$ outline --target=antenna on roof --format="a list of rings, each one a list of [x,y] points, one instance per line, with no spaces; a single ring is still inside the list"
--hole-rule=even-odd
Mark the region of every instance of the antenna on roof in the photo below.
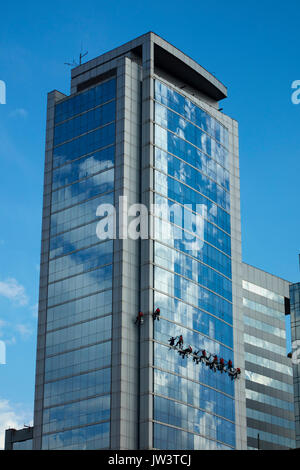
[[[80,53],[79,58],[79,65],[82,65],[82,60],[88,53],[88,51],[84,52],[86,53]]]
[[[72,67],[75,66],[83,65],[82,64],[82,60],[88,53],[88,51],[87,51],[83,53],[81,52],[80,51],[79,58],[79,63],[75,61],[75,59],[70,63],[65,62],[64,64]],[[81,49],[82,51],[82,48]]]
[[[71,66],[71,67],[79,65],[75,62],[74,58],[72,62],[73,63],[65,62],[64,65],[66,65]]]

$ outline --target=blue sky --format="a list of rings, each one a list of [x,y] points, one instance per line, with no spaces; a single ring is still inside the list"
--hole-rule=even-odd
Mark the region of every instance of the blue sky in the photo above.
[[[221,103],[224,112],[239,121],[243,260],[249,263],[294,282],[299,280],[297,253],[299,252],[299,209],[300,153],[299,140],[300,106],[291,103],[291,83],[300,78],[299,55],[299,29],[300,5],[298,0],[290,0],[287,4],[277,0],[213,2],[202,1],[154,0],[150,2],[77,0],[51,1],[1,2],[0,54],[0,79],[7,83],[7,105],[0,105],[0,228],[0,338],[7,343],[7,365],[0,365],[0,449],[3,442],[3,431],[8,425],[21,426],[30,422],[33,407],[35,355],[39,267],[46,100],[46,92],[56,89],[69,94],[70,69],[63,62],[71,62],[83,50],[88,50],[90,59],[150,30],[154,31],[186,53],[219,78],[228,88],[228,98]]]

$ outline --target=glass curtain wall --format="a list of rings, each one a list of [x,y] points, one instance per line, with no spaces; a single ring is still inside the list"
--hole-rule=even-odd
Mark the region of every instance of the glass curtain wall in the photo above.
[[[96,209],[100,203],[114,203],[115,109],[116,79],[111,79],[95,87],[60,102],[56,105],[54,137],[49,269],[44,398],[43,431],[42,449],[100,449],[109,447],[110,431],[111,335],[112,313],[112,280],[113,240],[101,241],[96,236]]]
[[[184,96],[155,79],[155,121],[154,125],[155,139],[155,203],[172,207],[176,203],[176,210],[162,213],[155,218],[154,267],[154,306],[160,308],[161,320],[154,323],[154,448],[166,449],[235,449],[235,418],[234,383],[227,374],[215,373],[203,364],[195,364],[191,358],[181,358],[176,350],[169,349],[168,341],[171,336],[183,335],[184,347],[191,345],[193,351],[203,349],[233,362],[233,339],[231,261],[228,130],[205,111]]]

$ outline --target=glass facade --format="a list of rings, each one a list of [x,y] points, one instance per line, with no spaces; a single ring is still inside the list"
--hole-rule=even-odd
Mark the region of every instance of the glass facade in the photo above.
[[[229,171],[228,130],[206,112],[182,95],[155,79],[155,115],[154,132],[155,138],[154,161],[154,202],[158,205],[185,207],[183,217],[178,213],[166,212],[154,219],[155,240],[154,245],[154,306],[160,308],[161,320],[154,322],[154,337],[154,448],[166,449],[235,449],[235,415],[234,382],[225,374],[215,373],[208,368],[186,359],[182,359],[175,350],[169,350],[168,343],[169,337],[183,335],[184,344],[192,346],[193,350],[204,349],[228,360],[233,360],[233,330],[232,305]],[[195,219],[199,224],[201,230],[195,229]],[[171,236],[164,236],[167,227]]]
[[[248,449],[270,449],[291,448],[295,446],[294,434],[295,430],[293,388],[293,373],[290,360],[286,356],[286,338],[285,305],[284,296],[262,286],[243,280],[243,298],[245,331],[244,335],[245,347],[245,364]],[[259,271],[259,277],[267,275]]]
[[[32,439],[28,439],[24,441],[14,442],[13,445],[13,450],[32,450],[33,442],[33,440]]]
[[[76,95],[56,103],[55,116],[52,186],[47,317],[45,354],[43,432],[42,449],[95,449],[108,448],[110,439],[111,346],[112,326],[112,282],[113,240],[100,242],[96,235],[96,209],[100,203],[114,203],[115,110],[116,82],[114,78]]]

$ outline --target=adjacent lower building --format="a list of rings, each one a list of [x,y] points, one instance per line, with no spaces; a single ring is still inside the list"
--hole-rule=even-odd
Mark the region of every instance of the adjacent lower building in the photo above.
[[[300,449],[300,351],[300,292],[300,283],[297,283],[290,285],[291,320],[292,346],[293,371],[294,373],[294,388],[295,410],[296,434],[296,447]],[[299,260],[300,262],[300,255]]]
[[[12,428],[5,430],[5,450],[33,450],[33,427],[28,426],[22,429],[17,430]]]
[[[292,359],[288,355],[286,335],[286,315],[290,315],[289,300],[289,282],[247,264],[243,263],[243,295],[245,363],[247,422],[247,437],[248,449],[263,449],[270,450],[295,448],[295,421]]]

